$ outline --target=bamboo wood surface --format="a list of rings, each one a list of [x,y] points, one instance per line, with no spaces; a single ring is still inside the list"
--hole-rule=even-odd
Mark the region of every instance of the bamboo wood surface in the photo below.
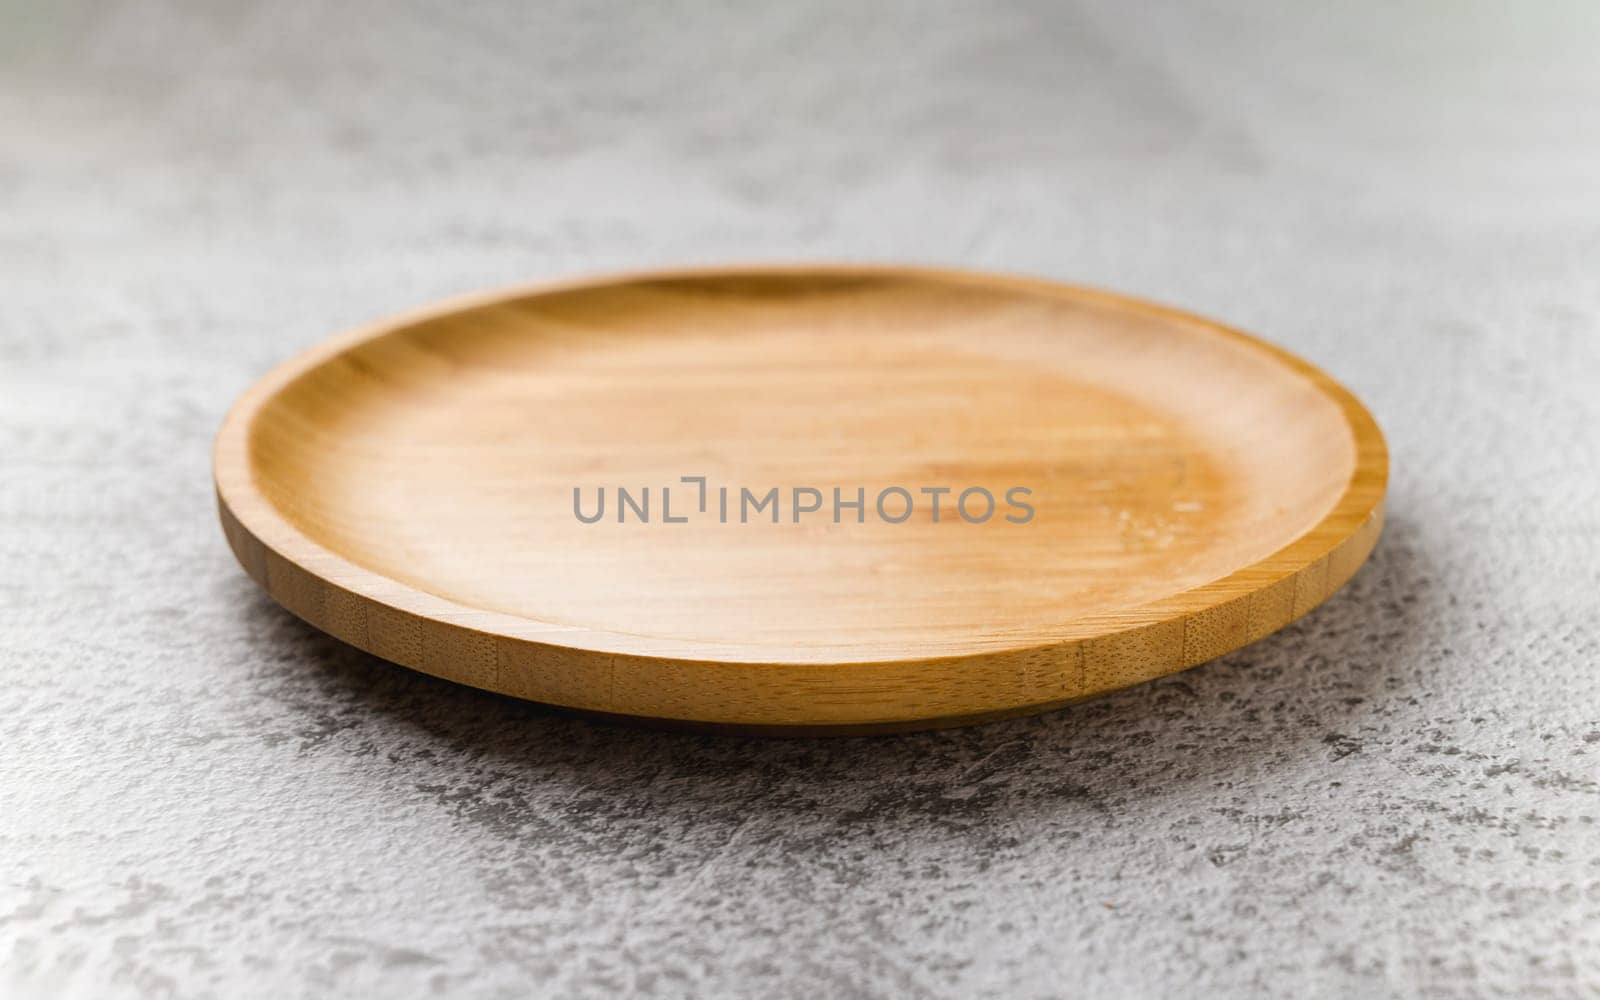
[[[911,728],[1038,711],[1174,672],[1255,641],[1306,613],[1358,570],[1380,534],[1388,457],[1374,420],[1347,391],[1302,360],[1212,322],[1118,296],[1032,280],[906,268],[796,267],[636,275],[476,297],[341,336],[281,366],[248,391],[226,419],[215,448],[216,485],[225,534],[244,568],[289,610],[329,633],[388,660],[469,685],[583,711],[779,732]],[[779,492],[779,521],[717,517],[717,487]],[[972,486],[990,491],[998,506],[981,524],[959,515],[956,498]],[[910,517],[894,524],[873,501],[898,486],[914,501]],[[619,508],[617,488],[654,496],[649,520]],[[595,524],[575,517],[573,490],[590,514],[602,488],[612,504]],[[864,512],[833,510],[833,489],[866,499]],[[795,514],[795,490],[817,490],[821,510]],[[686,477],[704,477],[712,496],[704,514]],[[1005,501],[1010,488],[1025,487],[1028,519]],[[937,519],[925,489],[950,488]]]

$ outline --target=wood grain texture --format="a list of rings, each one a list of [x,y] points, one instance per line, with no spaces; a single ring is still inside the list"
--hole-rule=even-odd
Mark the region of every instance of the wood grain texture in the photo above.
[[[783,732],[932,726],[1042,710],[1181,670],[1261,638],[1309,611],[1356,573],[1380,534],[1388,458],[1376,423],[1347,391],[1300,359],[1207,320],[1113,295],[1030,280],[906,268],[816,267],[646,274],[477,297],[345,335],[288,362],[251,388],[230,413],[215,445],[216,482],[224,531],[241,564],[280,603],[315,626],[386,659],[465,684],[588,712]],[[698,512],[682,476],[706,476],[710,485],[781,491],[780,522],[726,523]],[[972,485],[989,489],[1003,506],[983,524],[952,516],[954,496]],[[914,515],[898,524],[874,516],[872,497],[894,485],[914,494]],[[615,487],[654,493],[651,522],[616,522]],[[575,486],[591,505],[600,486],[612,493],[606,519],[585,525],[572,512]],[[831,516],[833,488],[867,496],[865,523]],[[1005,522],[1004,493],[1015,485],[1030,488],[1031,521]],[[824,510],[794,520],[789,501],[796,486],[820,491]],[[924,487],[951,487],[935,520]],[[686,523],[663,523],[663,487]]]

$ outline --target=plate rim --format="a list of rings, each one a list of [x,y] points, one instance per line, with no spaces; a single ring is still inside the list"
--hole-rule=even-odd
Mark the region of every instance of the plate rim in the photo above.
[[[213,481],[225,536],[242,566],[277,602],[312,625],[364,650],[413,669],[488,690],[585,711],[727,725],[848,728],[917,722],[931,725],[1039,711],[1177,672],[1256,641],[1296,620],[1330,596],[1365,562],[1381,532],[1389,463],[1387,445],[1374,417],[1349,390],[1303,357],[1215,320],[1122,293],[1031,276],[908,264],[803,262],[636,269],[529,283],[453,296],[337,334],[289,357],[251,384],[230,407],[212,445]],[[1255,348],[1304,378],[1339,407],[1356,450],[1351,476],[1335,503],[1315,525],[1276,551],[1223,577],[1133,607],[1079,617],[1081,635],[1018,640],[944,656],[776,658],[711,654],[716,642],[676,640],[552,623],[460,604],[363,567],[309,537],[287,520],[256,484],[249,452],[250,429],[266,403],[293,380],[362,343],[428,320],[532,296],[653,281],[809,275],[898,278],[971,285],[1094,303],[1205,331]],[[1289,592],[1287,612],[1257,623],[1252,598],[1269,590]],[[723,688],[714,698],[695,691],[709,683]],[[726,645],[728,652],[772,647]],[[941,680],[956,693],[940,698]]]

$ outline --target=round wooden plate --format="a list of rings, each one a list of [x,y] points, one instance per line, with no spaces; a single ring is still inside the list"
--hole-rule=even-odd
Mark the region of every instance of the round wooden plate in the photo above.
[[[1119,296],[1031,280],[917,269],[819,266],[636,275],[473,298],[344,335],[283,365],[247,392],[226,419],[215,448],[215,475],[224,530],[242,565],[281,604],[319,628],[388,660],[469,685],[583,711],[768,731],[915,728],[1042,710],[1183,669],[1260,638],[1304,614],[1352,576],[1377,542],[1387,467],[1385,444],[1371,416],[1347,391],[1302,360],[1216,323]]]

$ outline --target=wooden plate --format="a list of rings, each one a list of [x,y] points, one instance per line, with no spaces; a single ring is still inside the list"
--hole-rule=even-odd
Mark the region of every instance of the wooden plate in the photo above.
[[[809,267],[637,275],[478,297],[353,332],[286,363],[247,392],[224,422],[215,450],[222,525],[242,565],[281,604],[319,628],[388,660],[466,684],[590,712],[775,731],[916,728],[1041,710],[1180,670],[1259,639],[1306,613],[1356,572],[1378,539],[1388,463],[1381,433],[1350,393],[1302,360],[1216,323],[1119,296],[1024,279],[901,268]]]

